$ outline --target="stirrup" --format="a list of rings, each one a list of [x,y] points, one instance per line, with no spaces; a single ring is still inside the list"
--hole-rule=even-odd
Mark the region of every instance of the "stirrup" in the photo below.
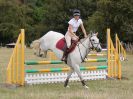
[[[66,61],[66,55],[63,55],[61,59],[62,61]]]
[[[64,57],[60,60],[65,61],[67,59]]]
[[[68,58],[64,57],[60,60],[63,61],[67,64],[67,59]]]

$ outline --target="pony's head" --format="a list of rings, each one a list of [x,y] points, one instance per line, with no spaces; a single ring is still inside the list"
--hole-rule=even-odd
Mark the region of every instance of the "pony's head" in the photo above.
[[[99,41],[98,36],[97,38],[98,33],[99,32],[95,33],[91,33],[90,35],[90,38],[91,48],[96,50],[97,52],[101,52],[102,50],[102,48]]]

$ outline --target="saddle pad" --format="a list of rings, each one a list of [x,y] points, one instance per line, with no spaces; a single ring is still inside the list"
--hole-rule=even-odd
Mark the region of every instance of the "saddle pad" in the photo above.
[[[63,51],[65,50],[67,45],[66,44],[65,38],[62,38],[57,42],[56,47],[57,48]],[[72,52],[75,48],[77,44],[77,41],[73,41],[72,39],[72,44],[70,48],[69,49],[68,53]]]
[[[64,51],[64,49],[66,45],[66,43],[65,38],[61,38],[56,44],[56,48],[60,49],[60,50]]]

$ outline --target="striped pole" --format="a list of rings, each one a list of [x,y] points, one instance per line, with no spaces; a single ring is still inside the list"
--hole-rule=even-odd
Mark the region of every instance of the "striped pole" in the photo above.
[[[46,64],[63,64],[65,62],[58,60],[59,61],[54,60],[56,61],[52,60],[54,61],[25,61],[25,64],[28,65],[34,65],[41,64],[39,65]],[[105,58],[100,58],[96,59],[85,59],[85,62],[106,62],[108,60]]]
[[[96,59],[85,59],[85,62],[106,62],[108,60],[105,58],[100,58]]]
[[[88,54],[88,56],[106,56],[108,54]]]
[[[49,72],[61,72],[65,71],[63,72],[68,71],[71,69],[69,68],[51,68],[49,69],[39,69],[37,70],[33,69],[29,70],[25,70],[26,73],[36,73]],[[103,69],[107,69],[107,66],[90,66],[92,67],[88,66],[90,67],[80,67],[80,70],[92,70]]]
[[[55,61],[57,60],[53,61],[55,60],[51,61],[26,61],[25,64],[28,65],[34,65],[41,64],[39,65],[44,64],[63,64],[65,62],[58,60],[60,61]]]
[[[102,51],[107,51],[107,49],[102,49]]]

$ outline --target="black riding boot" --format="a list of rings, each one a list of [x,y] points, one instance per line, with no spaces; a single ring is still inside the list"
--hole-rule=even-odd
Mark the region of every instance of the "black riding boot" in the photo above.
[[[69,48],[66,48],[64,51],[63,56],[61,60],[66,62],[67,58],[66,60],[67,57]]]

